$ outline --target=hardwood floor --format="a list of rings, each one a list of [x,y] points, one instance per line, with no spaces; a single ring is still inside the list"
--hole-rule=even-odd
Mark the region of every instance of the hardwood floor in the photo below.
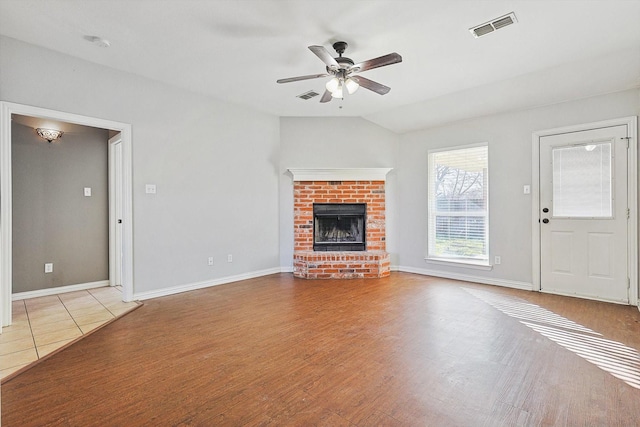
[[[640,315],[637,308],[395,272],[387,279],[308,281],[280,274],[147,301],[145,305],[3,384],[2,389],[2,426],[230,425],[424,426],[601,425],[633,426],[640,420],[640,379]]]

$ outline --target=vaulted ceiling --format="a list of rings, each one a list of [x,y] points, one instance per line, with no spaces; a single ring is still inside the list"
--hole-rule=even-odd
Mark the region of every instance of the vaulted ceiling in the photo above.
[[[361,116],[396,133],[509,110],[528,108],[632,88],[640,86],[640,0],[545,1],[351,0],[0,0],[0,34],[223,100],[282,116]],[[324,65],[307,47],[321,44],[334,53],[331,44],[342,39],[350,45],[344,55],[358,62],[396,51],[404,58],[402,63],[367,71],[362,75],[392,88],[384,97],[363,89],[350,96],[324,104],[319,103],[320,96],[303,101],[295,96],[310,90],[323,94],[326,78],[277,85],[276,79],[325,72]],[[517,23],[476,39],[468,29],[512,12],[516,15]],[[103,48],[86,40],[88,35],[108,39],[111,47]]]

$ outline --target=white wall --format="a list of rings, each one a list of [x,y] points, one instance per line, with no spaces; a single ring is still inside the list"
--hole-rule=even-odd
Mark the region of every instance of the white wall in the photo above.
[[[387,176],[386,190],[387,250],[391,255],[393,265],[396,258],[397,248],[397,229],[396,190],[397,176],[396,163],[399,136],[361,118],[301,118],[285,117],[280,119],[280,135],[281,139],[280,168],[280,261],[283,268],[292,268],[293,260],[293,180],[287,168],[358,168],[389,167],[394,168]]]
[[[292,180],[286,168],[341,167],[393,167],[387,182],[387,249],[392,255],[392,264],[411,270],[426,272],[435,268],[426,264],[426,158],[428,149],[487,141],[490,151],[491,255],[502,255],[502,264],[489,272],[437,266],[437,270],[527,284],[531,282],[531,196],[522,195],[522,185],[531,183],[531,133],[537,130],[640,114],[640,94],[635,90],[512,113],[494,115],[399,136],[361,118],[280,118],[250,110],[10,39],[0,37],[0,99],[131,124],[133,133],[134,293],[140,293],[282,267],[291,267],[293,248],[293,201]],[[159,192],[154,196],[143,193],[146,183],[156,184]],[[215,256],[215,267],[206,266],[208,256]],[[233,264],[225,261],[229,252],[234,256]],[[260,218],[255,217],[255,206],[259,206]]]
[[[8,101],[132,124],[133,138],[134,290],[136,294],[279,267],[278,204],[278,169],[279,121],[276,117],[219,101],[8,38],[2,37],[0,41],[0,100]],[[157,195],[146,195],[144,189],[147,183],[157,184]],[[215,266],[207,266],[208,256],[215,256]],[[233,254],[233,263],[227,263],[227,254]]]
[[[402,270],[421,272],[438,272],[448,276],[464,275],[515,286],[530,285],[532,281],[532,260],[531,223],[532,195],[523,195],[523,185],[532,183],[532,132],[542,130],[640,114],[639,89],[627,91],[523,111],[490,116],[414,132],[403,135],[400,141],[398,170],[399,206],[399,262]],[[473,270],[465,268],[428,264],[424,259],[427,252],[427,153],[429,149],[470,144],[487,142],[489,146],[490,256],[500,255],[502,263],[489,271]]]

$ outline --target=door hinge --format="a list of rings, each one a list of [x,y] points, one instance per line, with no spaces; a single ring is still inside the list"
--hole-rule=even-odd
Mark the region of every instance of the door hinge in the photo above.
[[[629,137],[621,137],[621,139],[626,140],[627,149],[631,148],[630,147],[630,141],[631,137],[627,136]]]
[[[630,208],[627,208],[627,219],[630,219]]]
[[[627,281],[627,288],[630,289],[630,279],[628,276]]]

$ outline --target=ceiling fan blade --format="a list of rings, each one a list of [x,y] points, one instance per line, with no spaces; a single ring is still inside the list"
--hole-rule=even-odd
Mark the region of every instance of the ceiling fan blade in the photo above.
[[[402,62],[402,58],[399,54],[394,52],[383,56],[358,63],[352,66],[351,69],[354,72],[361,72],[380,67]]]
[[[353,79],[356,79],[360,86],[382,95],[387,94],[390,90],[390,88],[386,86],[366,78],[359,76],[352,76]]]
[[[277,83],[285,83],[298,81],[312,79],[326,77],[330,75],[328,74],[315,74],[313,75],[309,75],[294,77],[282,79],[277,80]]]
[[[329,102],[332,100],[332,94],[329,90],[325,90],[324,94],[323,95],[320,100],[320,103],[324,103]]]
[[[339,64],[332,56],[326,48],[322,46],[313,45],[308,47],[311,51],[323,61],[328,67],[336,69],[339,68]]]

